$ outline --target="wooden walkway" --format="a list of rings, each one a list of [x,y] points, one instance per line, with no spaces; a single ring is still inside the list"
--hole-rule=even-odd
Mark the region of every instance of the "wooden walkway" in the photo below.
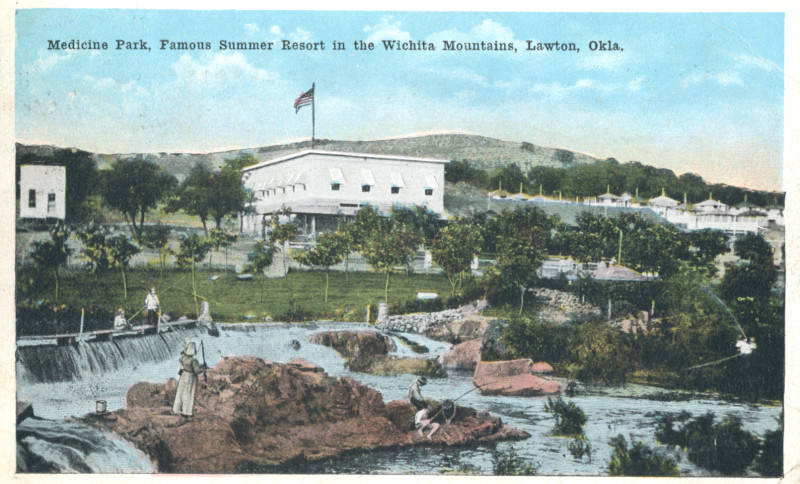
[[[115,338],[135,337],[147,334],[153,334],[174,329],[180,329],[196,327],[197,320],[183,320],[160,324],[158,328],[154,325],[140,325],[134,326],[128,329],[108,329],[89,331],[81,333],[69,333],[45,335],[26,335],[17,337],[17,345],[30,346],[51,345],[55,344],[60,346],[76,344],[79,341],[109,341]]]

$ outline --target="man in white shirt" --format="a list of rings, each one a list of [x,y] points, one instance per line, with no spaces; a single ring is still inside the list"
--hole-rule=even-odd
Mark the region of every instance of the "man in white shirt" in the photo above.
[[[155,325],[157,326],[159,322],[159,318],[158,314],[160,306],[160,303],[157,295],[155,287],[151,287],[150,291],[147,295],[144,303],[148,324]]]

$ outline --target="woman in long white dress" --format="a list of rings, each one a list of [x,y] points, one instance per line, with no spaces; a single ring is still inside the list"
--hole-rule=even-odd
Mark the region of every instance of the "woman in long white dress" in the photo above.
[[[196,346],[194,342],[189,342],[179,358],[179,377],[175,399],[172,412],[187,417],[193,416],[193,408],[198,380],[198,376],[204,371],[205,367],[198,362],[194,356],[196,353]]]

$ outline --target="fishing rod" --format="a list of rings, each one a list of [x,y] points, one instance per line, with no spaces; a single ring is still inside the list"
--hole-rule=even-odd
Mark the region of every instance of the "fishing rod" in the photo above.
[[[493,383],[497,383],[501,379],[497,379],[492,381],[487,382],[481,385],[476,385],[472,388],[462,394],[454,400],[450,401],[453,406],[453,417],[455,414],[456,407],[455,402],[456,402],[468,394],[478,389]],[[432,420],[442,412],[445,407],[444,402],[443,403],[434,415],[429,419]],[[505,387],[501,388],[501,390],[511,388],[511,385],[506,385]],[[447,402],[447,400],[444,401]]]
[[[204,349],[204,344],[202,339],[201,337],[201,342],[200,347],[201,345],[201,351],[203,362],[203,368],[204,382],[207,383],[207,367]]]

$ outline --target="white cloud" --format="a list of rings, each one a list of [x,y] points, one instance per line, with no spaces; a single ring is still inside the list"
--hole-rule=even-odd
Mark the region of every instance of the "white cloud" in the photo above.
[[[277,25],[272,25],[270,29],[270,33],[276,36],[283,36],[283,34],[280,27]]]
[[[582,48],[577,61],[577,67],[586,70],[614,70],[630,61],[631,56],[626,51],[596,52],[584,52]]]
[[[644,84],[645,78],[646,77],[640,76],[628,82],[627,86],[628,90],[633,91],[639,91],[642,87],[643,82]]]
[[[746,54],[739,53],[732,56],[732,57],[738,67],[754,67],[766,71],[780,70],[779,66],[763,58]]]
[[[401,28],[402,23],[399,21],[393,21],[393,17],[387,16],[382,18],[373,26],[368,25],[363,28],[364,32],[369,34],[366,41],[371,42],[378,42],[387,39],[404,41],[411,39],[410,33]]]
[[[246,31],[247,34],[254,35],[260,32],[260,28],[257,24],[253,23],[248,23],[244,25],[245,33]]]
[[[49,52],[41,50],[39,52],[39,57],[34,61],[26,66],[26,71],[37,71],[41,74],[50,70],[60,63],[67,61],[73,57],[74,51],[71,50],[67,51],[63,54],[59,54],[56,52],[51,51]]]
[[[254,66],[250,64],[243,53],[237,52],[235,53],[218,53],[208,57],[205,63],[196,60],[189,54],[185,54],[176,62],[172,66],[179,81],[195,84],[200,83],[212,83],[227,80],[245,79],[266,80],[277,80],[277,74]]]
[[[292,41],[305,42],[311,39],[311,32],[305,30],[299,27],[297,27],[293,33],[289,34],[289,36]]]
[[[600,83],[592,79],[585,78],[577,80],[573,85],[564,85],[559,82],[545,83],[536,83],[531,88],[532,92],[546,94],[553,98],[562,98],[573,93],[590,90],[594,90],[606,93],[610,93],[619,87],[614,84],[610,84]]]
[[[731,70],[713,73],[702,71],[697,71],[686,76],[680,81],[681,86],[686,87],[696,84],[711,81],[716,82],[722,86],[736,85],[743,86],[744,84],[738,72]]]
[[[108,77],[97,78],[87,74],[78,77],[87,85],[90,90],[112,90],[117,91],[123,94],[128,94],[140,96],[149,94],[148,91],[134,80],[131,80],[125,83],[118,83],[115,79]]]
[[[470,31],[472,35],[482,40],[496,40],[506,42],[514,41],[514,32],[509,28],[501,24],[490,19],[485,19],[479,24],[472,28]]]

